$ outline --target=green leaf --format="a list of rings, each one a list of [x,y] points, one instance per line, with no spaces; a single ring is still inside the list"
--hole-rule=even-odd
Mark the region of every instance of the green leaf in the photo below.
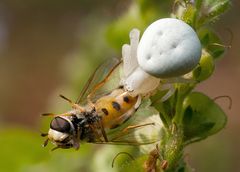
[[[213,22],[222,14],[227,11],[230,7],[230,1],[228,0],[206,0],[202,2],[202,6],[200,11],[199,12],[199,16],[200,16],[198,21],[198,25],[200,26],[208,23]]]
[[[188,95],[185,99],[183,103],[183,124],[184,138],[185,144],[189,144],[189,143],[201,140],[220,131],[225,125],[227,120],[225,113],[222,110],[215,102],[205,95],[201,93],[197,92],[192,92],[192,93]]]
[[[230,6],[230,1],[228,0],[208,0],[208,1],[206,0],[206,4],[204,5],[209,6],[209,11],[208,9],[209,16],[213,18],[225,12]]]
[[[193,71],[193,76],[196,80],[200,82],[201,81],[205,80],[211,76],[214,71],[215,66],[213,58],[209,53],[204,50],[203,49],[202,54],[199,64]]]
[[[209,42],[210,38],[208,37],[210,37],[208,32],[204,34],[203,34],[200,39],[201,41],[202,46],[205,47],[209,44]]]
[[[223,54],[225,50],[224,46],[220,46],[223,45],[223,44],[221,40],[217,34],[210,28],[205,27],[198,30],[198,35],[201,42],[202,46],[207,52],[211,54],[214,59],[220,58],[222,54]]]
[[[197,11],[195,7],[191,4],[190,5],[189,3],[184,11],[182,16],[181,19],[194,28],[195,28],[196,13]]]
[[[221,56],[225,51],[224,49],[217,49],[216,47],[215,51],[212,52],[212,56],[216,58]]]
[[[170,98],[163,102],[162,103],[161,98],[167,93],[166,89],[165,91],[159,91],[154,95],[151,98],[152,103],[151,106],[152,106],[159,112],[160,116],[161,119],[165,127],[167,128],[171,125],[173,117],[174,117],[175,113],[176,95],[177,95],[175,92],[174,96],[170,97]]]

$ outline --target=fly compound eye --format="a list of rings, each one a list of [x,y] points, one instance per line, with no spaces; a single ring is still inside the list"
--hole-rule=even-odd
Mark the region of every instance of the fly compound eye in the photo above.
[[[59,117],[55,117],[51,122],[50,127],[51,129],[61,132],[65,133],[69,133],[71,129],[71,125],[70,125],[69,121],[66,120],[66,119]]]

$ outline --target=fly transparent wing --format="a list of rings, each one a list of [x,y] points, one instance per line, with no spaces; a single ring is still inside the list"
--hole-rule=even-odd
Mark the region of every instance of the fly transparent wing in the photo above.
[[[141,105],[136,113],[132,115],[132,116],[129,120],[118,127],[114,129],[109,129],[106,133],[109,142],[105,142],[102,144],[113,144],[132,145],[140,145],[153,144],[160,141],[161,137],[161,132],[163,128],[163,124],[158,113],[154,108],[150,106],[150,100],[145,100]],[[102,142],[98,142],[96,143],[100,143]]]
[[[112,89],[117,87],[119,85],[120,79],[120,65],[121,61],[119,59],[115,58],[111,58],[99,66],[91,76],[83,88],[77,100],[76,99],[76,104],[86,104],[87,102],[87,96],[94,90],[97,85],[103,81],[107,77],[109,77],[107,82],[103,84],[103,86],[97,90],[95,92],[92,96],[96,100],[98,96],[107,92]],[[114,82],[109,82],[113,80],[113,79],[116,81]],[[109,75],[110,73],[110,77]]]

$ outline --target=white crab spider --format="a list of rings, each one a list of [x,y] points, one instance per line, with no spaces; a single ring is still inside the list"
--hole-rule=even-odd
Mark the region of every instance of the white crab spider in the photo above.
[[[132,92],[133,95],[145,95],[150,93],[158,88],[161,79],[169,80],[169,83],[176,82],[186,82],[186,80],[181,76],[191,71],[199,62],[201,55],[201,44],[195,31],[188,25],[181,20],[170,18],[166,18],[155,21],[147,28],[143,34],[139,43],[140,30],[134,28],[130,33],[130,45],[126,44],[122,46],[123,66],[123,78],[121,82],[127,91]],[[169,92],[161,99],[164,101],[173,94],[174,90],[173,86],[167,85]]]

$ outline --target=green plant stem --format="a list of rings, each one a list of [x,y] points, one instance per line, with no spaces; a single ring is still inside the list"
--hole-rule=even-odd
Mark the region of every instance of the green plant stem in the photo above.
[[[177,127],[181,128],[182,125],[183,115],[182,109],[184,100],[186,96],[190,93],[195,86],[195,84],[191,84],[190,86],[190,84],[186,86],[186,85],[179,84],[179,86],[177,86],[178,92],[176,106],[175,106],[176,108],[175,115],[172,121],[173,124],[177,124]]]
[[[173,125],[172,128],[172,133],[170,133],[169,137],[166,143],[165,150],[165,158],[168,163],[168,166],[165,171],[168,172],[172,172],[177,170],[180,164],[178,163],[181,162],[182,157],[183,153],[183,147],[184,149],[183,142],[183,136],[182,132]]]
[[[192,90],[194,88],[195,84],[190,84],[186,86],[179,84],[177,87],[176,95],[176,99],[177,99],[175,107],[176,109],[175,116],[172,121],[172,123],[167,132],[167,136],[164,138],[166,139],[164,143],[164,157],[165,159],[168,163],[168,168],[164,171],[168,172],[171,172],[175,171],[180,168],[180,162],[182,162],[183,155],[184,141],[184,137],[182,124],[183,118],[183,111],[182,113],[183,103],[185,98]]]

